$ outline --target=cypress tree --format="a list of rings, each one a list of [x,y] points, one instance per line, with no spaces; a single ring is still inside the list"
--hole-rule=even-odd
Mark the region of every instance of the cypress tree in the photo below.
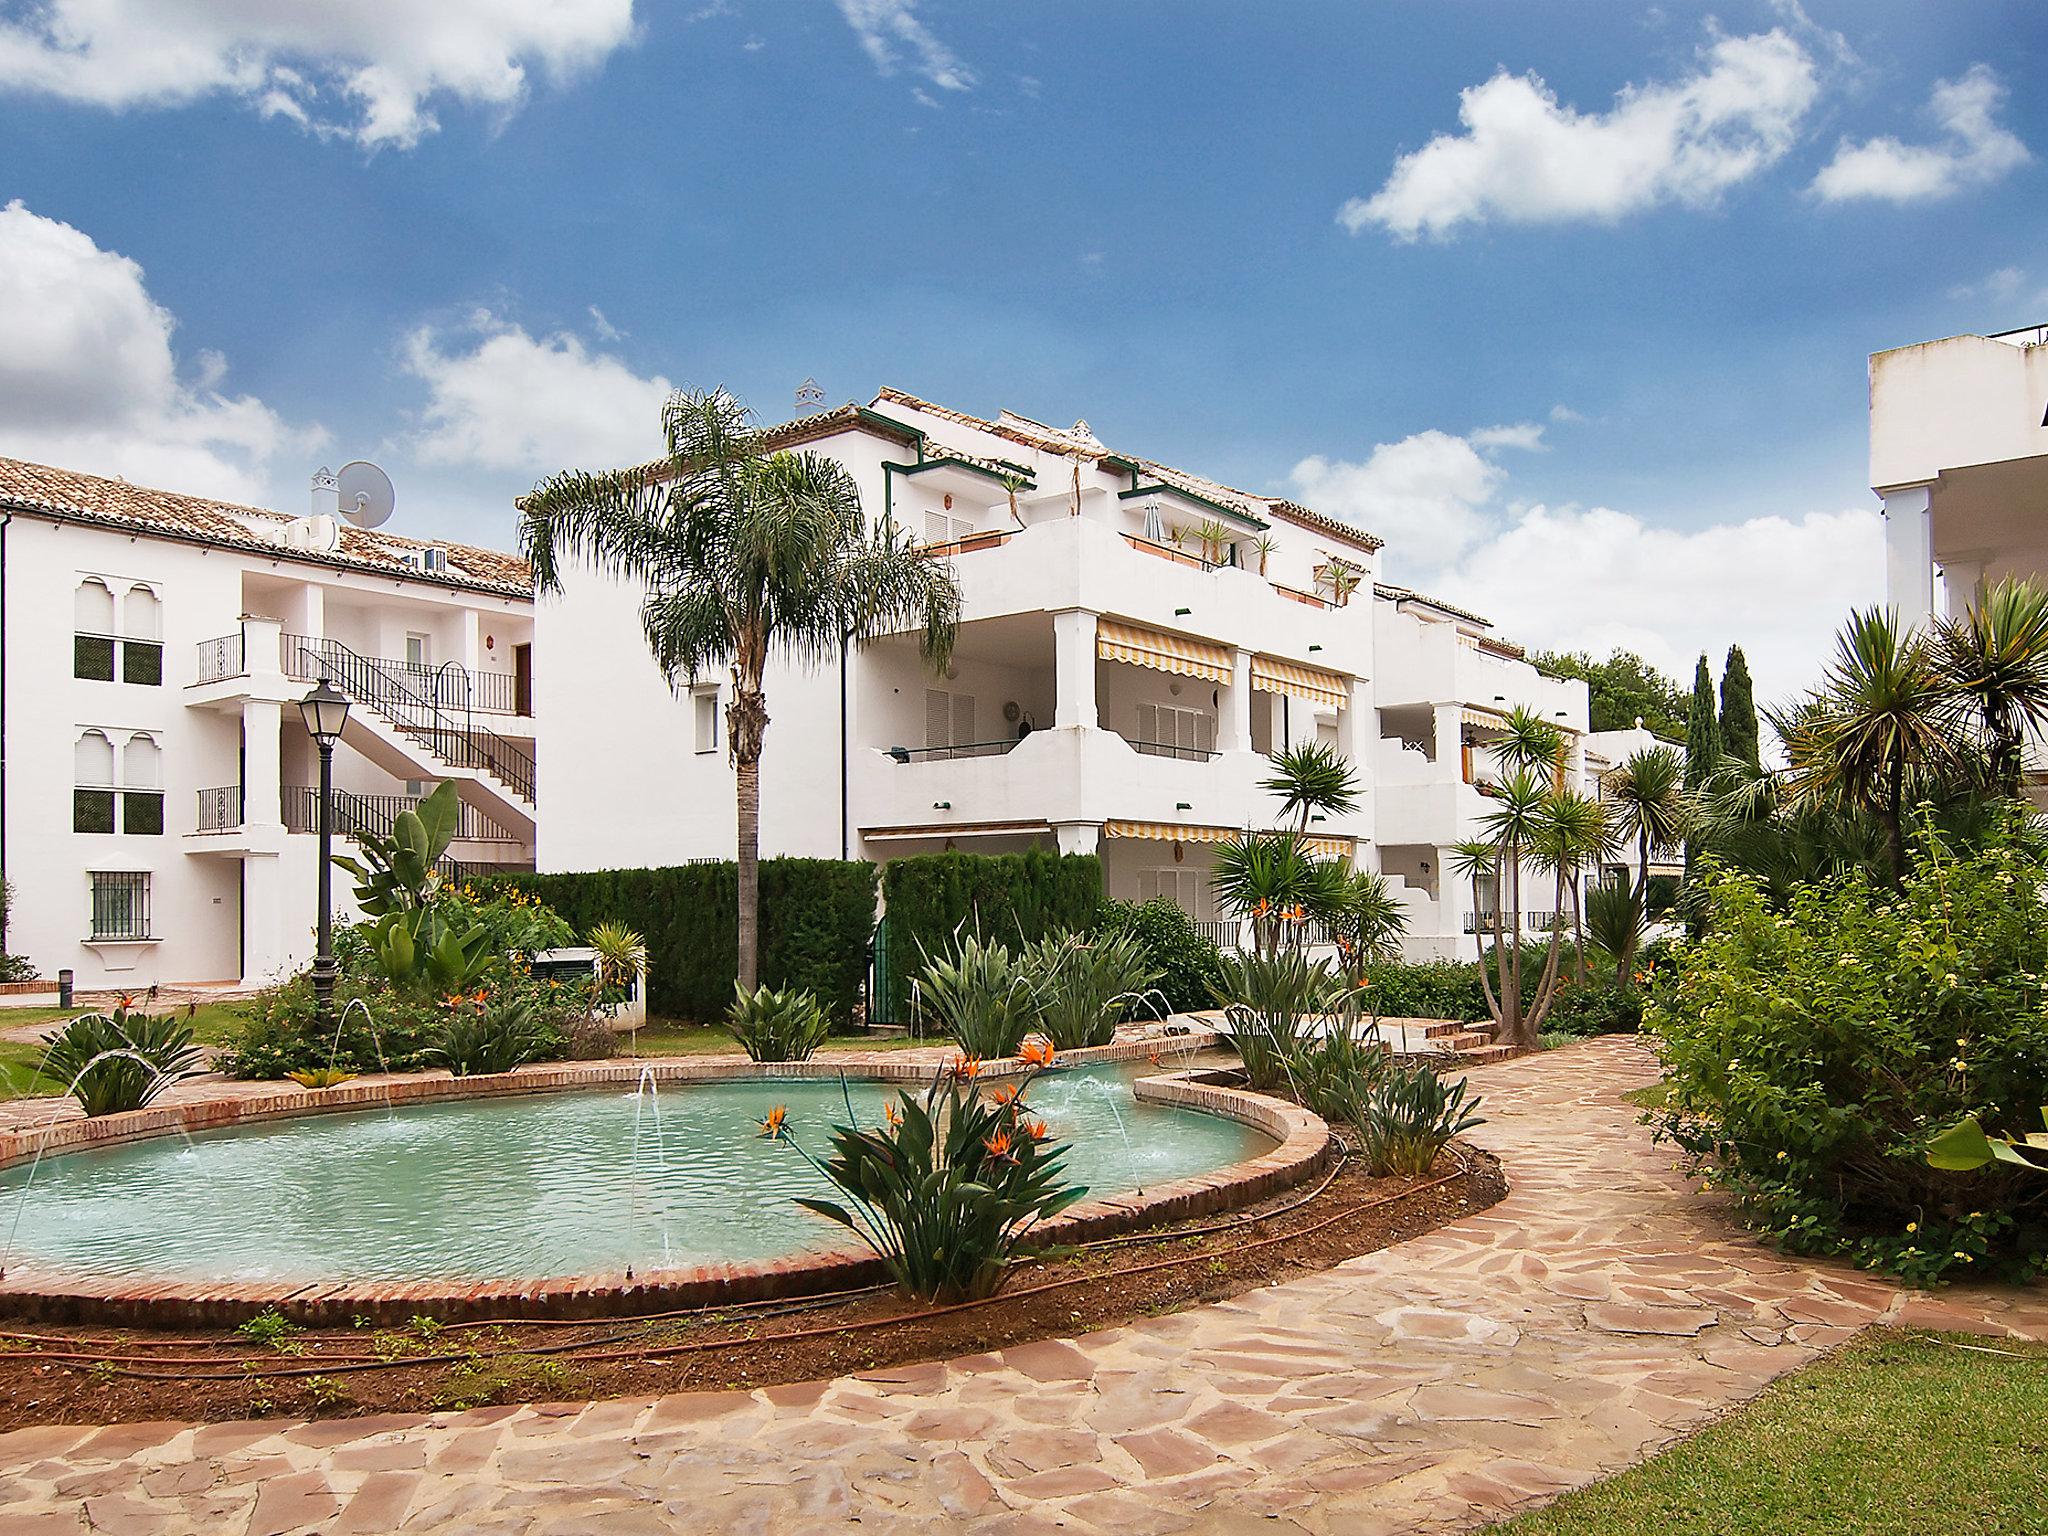
[[[1760,735],[1751,679],[1744,654],[1739,645],[1731,645],[1727,654],[1721,683],[1719,725],[1724,751],[1746,763],[1753,771],[1760,771]]]
[[[1723,752],[1713,676],[1706,654],[1702,653],[1698,659],[1689,713],[1685,784],[1688,789],[1700,789],[1718,768]]]

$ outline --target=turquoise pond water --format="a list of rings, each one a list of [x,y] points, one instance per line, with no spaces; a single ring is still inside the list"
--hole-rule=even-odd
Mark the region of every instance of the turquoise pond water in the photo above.
[[[795,1150],[760,1138],[755,1124],[775,1105],[787,1105],[790,1130],[818,1156],[847,1110],[839,1083],[783,1081],[672,1085],[651,1100],[620,1089],[453,1102],[314,1116],[181,1139],[175,1136],[45,1159],[24,1202],[25,1167],[0,1175],[0,1244],[20,1214],[9,1263],[89,1274],[146,1274],[189,1281],[345,1281],[549,1276],[767,1258],[848,1243],[845,1231],[793,1205],[792,1195],[827,1193],[825,1183]],[[1271,1148],[1270,1138],[1218,1116],[1136,1102],[1125,1070],[1096,1067],[1050,1073],[1031,1087],[1030,1104],[1054,1134],[1071,1142],[1068,1177],[1098,1195],[1121,1193],[1216,1169]],[[861,1123],[877,1124],[894,1088],[855,1082],[847,1090]]]

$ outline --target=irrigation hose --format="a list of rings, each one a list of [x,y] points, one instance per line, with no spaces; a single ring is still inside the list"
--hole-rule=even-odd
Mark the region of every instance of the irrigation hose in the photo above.
[[[1348,1207],[1301,1228],[1260,1238],[1217,1251],[1179,1255],[1105,1273],[1070,1276],[1021,1288],[1003,1290],[991,1296],[880,1317],[734,1339],[694,1340],[622,1350],[603,1348],[626,1337],[620,1334],[518,1350],[524,1355],[573,1355],[580,1363],[595,1364],[660,1359],[734,1346],[783,1344],[920,1322],[1108,1280],[1125,1279],[1258,1251],[1282,1242],[1305,1238],[1356,1215],[1412,1199],[1465,1178],[1470,1168],[1460,1156],[1458,1170],[1415,1186]],[[467,1352],[417,1356],[327,1359],[311,1365],[275,1366],[266,1361],[243,1361],[238,1369],[209,1372],[144,1371],[119,1362],[147,1359],[75,1353],[42,1353],[21,1357],[138,1380],[200,1382],[307,1377],[469,1362],[478,1356]]]

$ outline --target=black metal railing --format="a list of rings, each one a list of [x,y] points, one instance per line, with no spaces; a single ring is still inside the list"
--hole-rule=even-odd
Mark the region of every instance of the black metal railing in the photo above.
[[[1189,761],[1209,761],[1220,755],[1213,750],[1170,743],[1143,740],[1126,737],[1127,743],[1136,751],[1143,754]]]
[[[898,763],[907,763],[1003,755],[1014,749],[1022,738],[1011,737],[995,741],[920,748],[893,747],[887,753]]]
[[[245,818],[242,786],[237,785],[198,789],[197,830],[202,833],[226,831],[241,827]]]
[[[333,792],[335,817],[334,830],[343,836],[390,836],[396,817],[405,810],[416,810],[419,802],[415,797],[399,794],[364,794],[338,789]],[[317,832],[320,795],[316,787],[288,785],[282,788],[283,818],[287,830],[294,832]],[[523,838],[464,801],[459,804],[455,841],[521,843]]]
[[[1474,912],[1466,912],[1463,917],[1463,931],[1467,934],[1493,931],[1496,921],[1496,912],[1490,909]]]
[[[197,679],[200,684],[242,675],[247,671],[244,634],[238,631],[231,634],[199,642],[197,648]]]
[[[473,706],[445,707],[432,687],[422,690],[408,674],[409,664],[362,657],[341,642],[325,638],[285,634],[283,642],[283,669],[288,677],[304,681],[328,680],[357,703],[363,704],[448,766],[485,771],[530,804],[535,801],[536,767],[533,755],[473,721]]]

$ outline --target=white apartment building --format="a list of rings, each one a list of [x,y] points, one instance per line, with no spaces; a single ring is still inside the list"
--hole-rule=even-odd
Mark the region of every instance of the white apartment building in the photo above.
[[[1987,335],[1961,335],[1873,354],[1870,359],[1870,485],[1882,501],[1885,520],[1887,600],[1908,619],[1919,621],[1961,611],[1980,580],[2019,576],[2048,581],[2048,325]],[[2029,743],[2026,766],[2032,798],[2048,804],[2048,742]]]
[[[535,839],[531,575],[522,561],[490,551],[363,530],[338,518],[334,477],[316,476],[310,513],[296,517],[0,458],[0,865],[15,891],[6,944],[49,977],[70,968],[80,988],[143,988],[155,983],[266,984],[311,959],[316,902],[317,754],[296,705],[317,679],[329,676],[353,701],[334,765],[337,831],[387,830],[396,812],[443,777],[458,780],[465,810],[451,858],[470,864],[530,867]],[[336,877],[337,921],[351,915],[348,878]]]
[[[1356,764],[1365,790],[1357,810],[1310,827],[1318,848],[1389,872],[1410,909],[1413,954],[1463,954],[1473,906],[1469,883],[1444,879],[1444,849],[1475,831],[1501,717],[1517,704],[1540,710],[1578,742],[1587,727],[1585,685],[1543,678],[1481,618],[1378,581],[1380,541],[1353,524],[1106,447],[1083,423],[1060,429],[1008,412],[985,420],[887,388],[874,399],[765,429],[767,445],[828,453],[855,475],[869,516],[891,518],[955,565],[965,601],[955,652],[942,677],[923,666],[913,635],[885,636],[822,668],[770,667],[762,794],[762,854],[875,858],[949,849],[1004,853],[1035,845],[1100,855],[1110,896],[1173,899],[1223,942],[1237,937],[1212,904],[1210,846],[1238,830],[1275,823],[1266,753],[1307,737],[1329,740]],[[587,570],[535,613],[551,664],[536,681],[536,710],[549,767],[539,867],[568,871],[733,856],[735,787],[722,736],[728,679],[707,676],[676,701],[643,646],[638,592]]]

